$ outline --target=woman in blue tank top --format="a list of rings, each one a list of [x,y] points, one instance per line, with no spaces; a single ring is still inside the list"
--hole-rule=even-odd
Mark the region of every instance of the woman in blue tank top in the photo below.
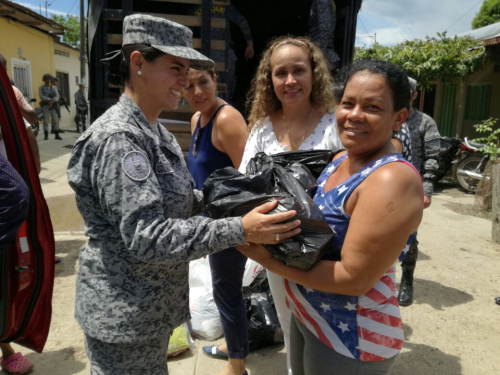
[[[293,314],[290,341],[293,375],[322,375],[331,374],[358,375],[387,374],[404,343],[404,334],[396,293],[395,262],[404,258],[422,218],[423,208],[423,191],[418,172],[397,152],[391,141],[393,133],[397,131],[407,118],[410,87],[406,74],[393,64],[379,61],[365,61],[353,65],[346,76],[341,102],[337,110],[337,124],[341,141],[348,152],[339,153],[318,179],[318,187],[314,200],[325,216],[326,221],[336,233],[330,246],[321,261],[309,272],[288,266],[272,256],[264,247],[254,245],[240,248],[242,252],[268,269],[284,277],[287,302]]]
[[[216,170],[230,166],[237,169],[241,162],[247,137],[247,133],[245,120],[239,112],[216,95],[217,77],[213,70],[207,71],[201,71],[190,69],[188,74],[189,86],[183,90],[183,95],[196,111],[191,120],[192,139],[188,157],[188,164],[189,170],[195,180],[196,188],[201,190],[207,177]],[[225,359],[229,358],[227,367],[223,373],[238,375],[246,374],[244,361],[249,351],[246,310],[242,294],[242,279],[247,258],[234,248],[230,248],[209,257],[212,275],[213,293],[215,302],[221,315],[221,321],[227,345],[222,347],[212,346],[203,348],[204,353],[213,357]]]

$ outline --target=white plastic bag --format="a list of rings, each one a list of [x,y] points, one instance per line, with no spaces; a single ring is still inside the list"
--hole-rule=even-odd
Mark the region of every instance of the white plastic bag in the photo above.
[[[191,322],[191,332],[194,336],[209,340],[215,340],[223,335],[222,325],[220,319],[220,315],[214,300],[213,295],[211,272],[208,258],[195,260],[190,262],[189,271],[190,304]]]
[[[243,282],[242,286],[244,287],[248,287],[253,281],[264,269],[260,264],[253,260],[249,259],[247,259],[247,260],[243,277]]]

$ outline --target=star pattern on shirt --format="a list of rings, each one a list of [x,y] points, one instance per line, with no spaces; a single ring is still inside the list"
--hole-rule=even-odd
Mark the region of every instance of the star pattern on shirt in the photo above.
[[[326,180],[325,180],[320,184],[317,186],[324,187],[326,183]]]
[[[331,311],[330,305],[324,303],[324,302],[320,305],[320,309],[321,308],[325,311],[323,312],[330,311]]]
[[[348,324],[347,323],[343,323],[341,321],[338,327],[338,328],[342,330],[343,333],[347,331],[349,332]]]
[[[356,305],[349,302],[348,301],[346,306],[343,306],[350,311],[352,311],[356,310]]]
[[[331,173],[335,168],[335,166],[334,165],[330,166],[327,170],[327,173]]]
[[[321,210],[323,210],[325,207],[326,206],[320,205],[319,208]]]
[[[346,185],[343,185],[340,189],[339,187],[338,193],[339,195],[346,191],[348,188],[347,189]]]
[[[306,287],[304,287],[308,294],[309,293],[314,293],[314,290],[310,288]]]

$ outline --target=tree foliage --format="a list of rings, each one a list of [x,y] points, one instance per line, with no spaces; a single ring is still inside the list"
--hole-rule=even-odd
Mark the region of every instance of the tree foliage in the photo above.
[[[70,14],[65,15],[67,16],[57,15],[52,14],[52,19],[56,22],[62,25],[66,28],[65,32],[62,38],[62,41],[74,46],[79,46],[80,40],[80,22],[78,17]]]
[[[399,66],[410,76],[416,79],[420,87],[428,89],[436,79],[463,77],[476,71],[483,65],[486,55],[484,47],[472,38],[447,38],[445,33],[438,33],[438,37],[428,37],[424,40],[405,41],[394,46],[386,46],[376,45],[370,48],[356,48],[354,60],[374,59],[392,62]]]
[[[482,142],[487,145],[479,149],[484,153],[490,155],[490,160],[498,160],[500,153],[500,129],[495,126],[495,125],[499,119],[490,118],[486,120],[481,123],[474,126],[477,132],[486,134],[485,136],[480,138],[474,139],[474,142]]]
[[[485,0],[482,5],[478,13],[475,17],[472,22],[472,28],[476,29],[487,26],[494,23],[500,22],[500,0]]]

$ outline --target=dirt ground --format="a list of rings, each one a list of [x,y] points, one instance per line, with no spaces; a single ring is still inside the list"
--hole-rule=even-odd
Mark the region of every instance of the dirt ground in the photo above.
[[[415,304],[402,310],[406,339],[406,343],[393,368],[392,374],[487,375],[500,374],[500,307],[494,303],[493,298],[500,295],[500,245],[491,242],[491,222],[487,219],[468,214],[475,197],[448,185],[439,186],[430,208],[426,210],[418,236],[421,250],[416,270],[415,293]],[[18,347],[36,366],[32,374],[56,375],[89,374],[89,367],[83,344],[82,332],[73,317],[75,284],[78,254],[80,249],[87,241],[80,232],[57,232],[56,237],[56,253],[64,259],[56,268],[56,278],[53,303],[53,320],[50,334],[44,353],[37,354]],[[169,367],[171,375],[216,375],[224,366],[224,362],[209,359],[202,354],[200,348],[205,342],[197,341],[197,351],[179,357],[171,361]],[[247,362],[250,375],[285,374],[285,354],[282,345],[251,353]]]

